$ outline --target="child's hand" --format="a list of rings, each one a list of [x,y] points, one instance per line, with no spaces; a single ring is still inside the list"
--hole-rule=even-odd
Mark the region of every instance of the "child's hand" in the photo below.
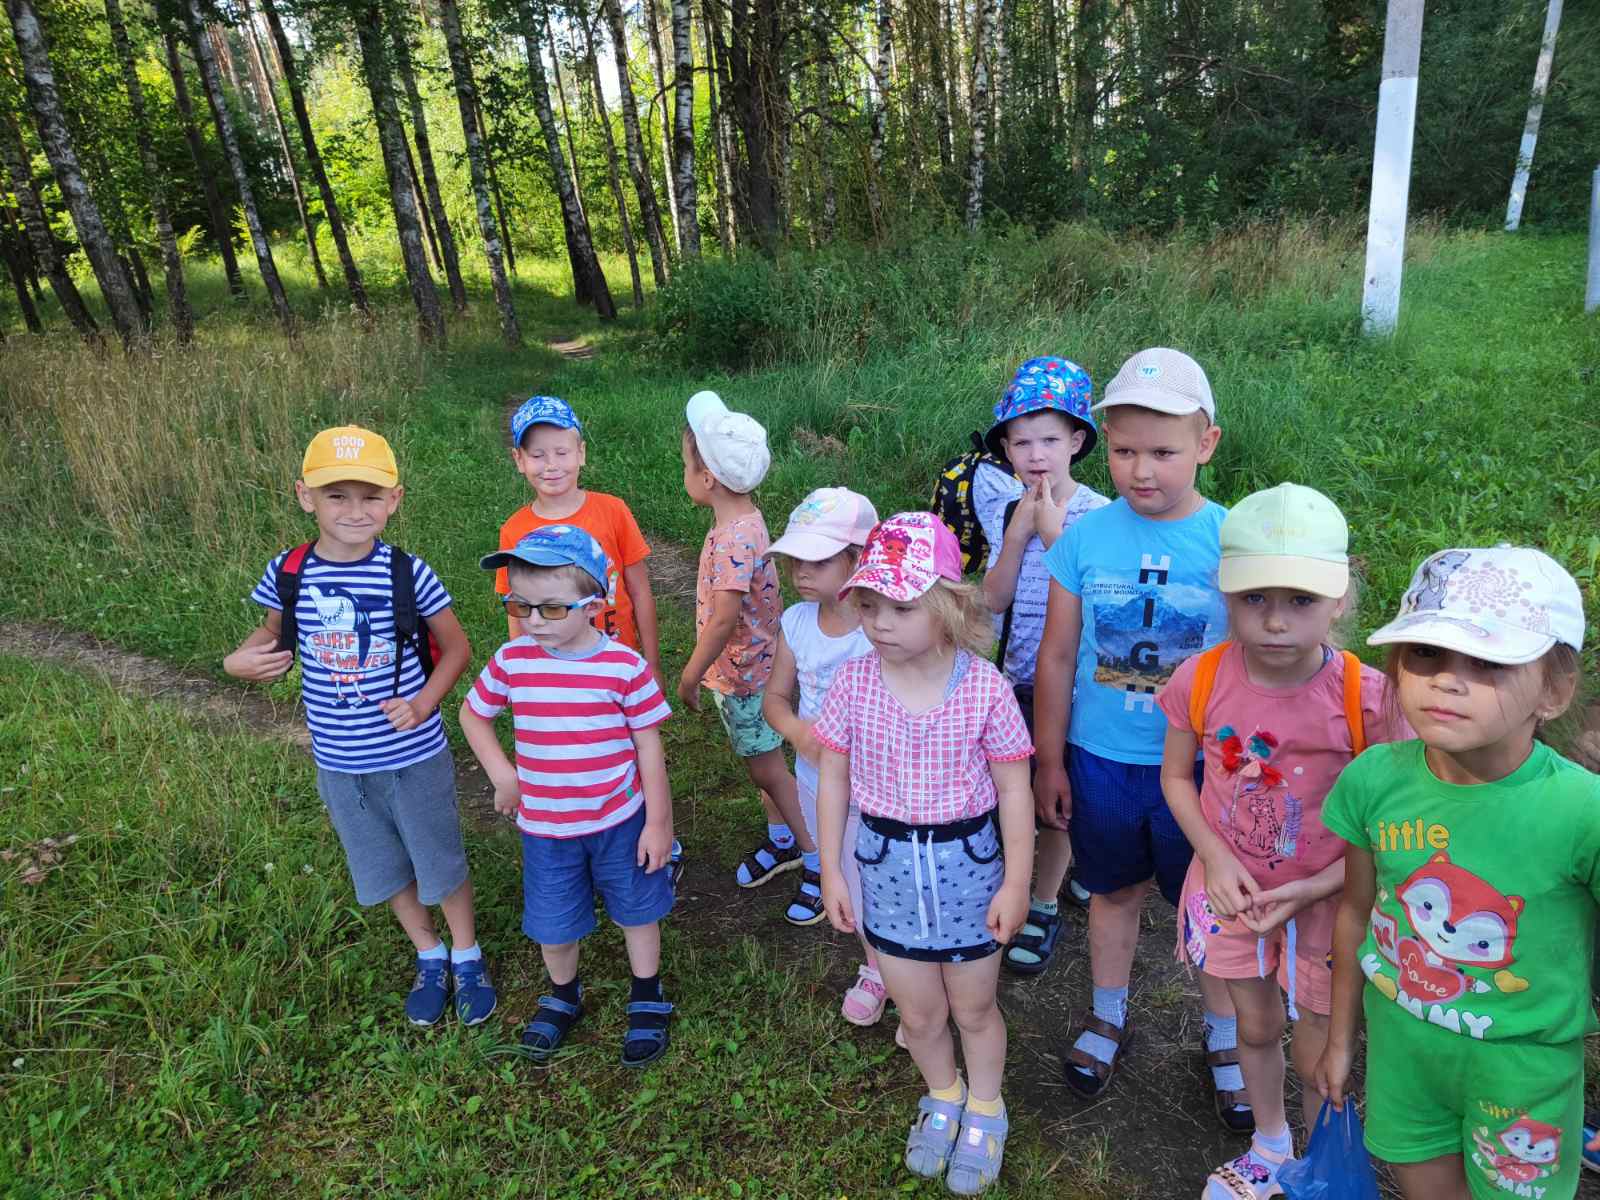
[[[1312,1085],[1337,1110],[1342,1110],[1345,1096],[1345,1090],[1353,1066],[1354,1054],[1353,1048],[1340,1045],[1330,1038],[1312,1075]]]
[[[1025,489],[1024,493],[1018,500],[1010,521],[1005,527],[1003,536],[1004,540],[1025,543],[1034,535],[1036,528],[1036,507],[1040,492],[1038,486],[1034,485]]]
[[[223,659],[223,669],[229,676],[250,681],[265,682],[277,679],[286,674],[292,665],[295,653],[290,650],[278,651],[270,644],[242,647]]]
[[[842,876],[837,869],[829,870],[825,865],[822,872],[822,895],[825,912],[832,927],[842,933],[852,933],[857,929],[848,889]]]
[[[1072,793],[1066,770],[1062,767],[1037,768],[1034,784],[1034,790],[1037,819],[1045,826],[1063,831],[1067,829],[1072,810]]]
[[[1206,893],[1213,909],[1218,916],[1229,919],[1235,918],[1246,912],[1256,902],[1260,889],[1254,878],[1232,854],[1224,850],[1204,860]]]
[[[814,735],[815,721],[802,721],[803,732],[792,742],[796,755],[815,765],[819,763],[821,755],[821,746]]]
[[[643,867],[648,875],[667,865],[670,860],[672,841],[672,829],[669,823],[655,823],[647,821],[637,842],[636,864]]]
[[[514,770],[509,775],[494,780],[494,796],[493,801],[496,812],[505,816],[514,816],[520,806],[520,784]]]
[[[677,694],[682,703],[692,711],[700,712],[700,680],[692,678],[686,671],[681,677],[677,689]]]
[[[1025,922],[1029,907],[1028,884],[1025,880],[1016,886],[1003,885],[990,904],[986,920],[986,927],[995,941],[1003,945],[1008,943]]]
[[[1283,925],[1311,901],[1304,881],[1292,881],[1257,894],[1251,907],[1237,914],[1239,921],[1258,936],[1264,936]]]
[[[427,720],[432,714],[432,710],[423,708],[413,701],[398,696],[379,702],[379,707],[397,733],[415,728]]]
[[[1049,478],[1046,477],[1040,481],[1038,497],[1033,508],[1034,530],[1048,549],[1060,535],[1064,522],[1066,507],[1066,501],[1056,502]]]

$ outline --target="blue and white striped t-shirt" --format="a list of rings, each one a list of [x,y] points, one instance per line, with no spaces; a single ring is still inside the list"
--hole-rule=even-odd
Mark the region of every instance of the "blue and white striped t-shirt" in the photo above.
[[[378,540],[369,556],[356,562],[329,562],[309,551],[303,560],[296,611],[298,649],[302,673],[302,691],[315,761],[323,768],[349,773],[395,770],[431,757],[447,745],[439,713],[406,732],[396,732],[378,704],[394,696],[394,655],[396,651],[389,546]],[[412,558],[418,616],[425,619],[450,606],[453,601],[434,572],[419,558]],[[250,598],[267,609],[283,609],[276,585],[277,570],[289,551],[274,557]],[[405,649],[398,695],[409,698],[421,691],[425,681],[413,647]]]

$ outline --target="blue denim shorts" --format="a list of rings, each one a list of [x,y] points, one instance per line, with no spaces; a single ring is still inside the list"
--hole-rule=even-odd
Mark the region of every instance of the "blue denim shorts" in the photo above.
[[[675,904],[669,869],[664,866],[651,874],[636,863],[637,845],[645,823],[645,810],[641,807],[633,816],[618,825],[591,835],[562,839],[523,834],[523,876],[524,896],[523,933],[540,945],[564,945],[581,939],[598,926],[593,902],[597,894],[603,898],[608,915],[620,927],[646,926],[666,916]]]
[[[862,925],[865,939],[879,951],[892,957],[935,962],[964,962],[983,958],[999,950],[986,925],[989,906],[1004,880],[1004,863],[994,810],[979,816],[941,825],[915,826],[863,813],[853,852],[860,869],[863,902]]]
[[[317,787],[345,852],[358,903],[366,907],[385,902],[415,881],[420,903],[431,906],[451,896],[468,878],[468,867],[459,821],[452,756],[446,748],[429,757],[401,769],[353,773],[317,767]]]
[[[1067,766],[1072,795],[1072,811],[1069,827],[1076,879],[1092,894],[1110,893],[1154,878],[1163,896],[1176,907],[1193,851],[1166,804],[1160,784],[1160,765],[1128,764],[1100,757],[1075,745],[1068,745]],[[1200,786],[1203,765],[1197,760],[1195,768],[1196,787]]]

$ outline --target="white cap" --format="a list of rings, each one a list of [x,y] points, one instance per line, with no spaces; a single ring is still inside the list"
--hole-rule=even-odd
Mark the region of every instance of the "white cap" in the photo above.
[[[736,493],[743,494],[753,491],[767,475],[771,460],[765,428],[749,415],[730,411],[718,395],[711,391],[700,391],[690,398],[686,408],[686,418],[701,458],[714,478]]]
[[[1559,642],[1580,651],[1585,627],[1581,594],[1575,581],[1554,559],[1536,549],[1501,544],[1492,548],[1447,549],[1431,556],[1418,566],[1395,619],[1372,634],[1368,644],[1414,643],[1441,647],[1497,664],[1516,665],[1537,661]]]
[[[1137,406],[1172,415],[1186,415],[1203,411],[1209,420],[1215,422],[1215,403],[1210,385],[1204,371],[1192,357],[1174,349],[1157,347],[1140,351],[1127,360],[1104,390],[1102,401],[1090,410],[1098,413],[1108,408],[1125,405]]]

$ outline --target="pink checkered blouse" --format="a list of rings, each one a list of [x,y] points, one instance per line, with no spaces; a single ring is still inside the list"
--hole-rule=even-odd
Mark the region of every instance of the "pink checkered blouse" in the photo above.
[[[967,658],[964,674],[951,693],[927,712],[910,714],[884,683],[879,655],[874,652],[846,662],[836,672],[813,731],[821,745],[848,756],[852,799],[864,813],[917,825],[943,824],[983,814],[998,806],[998,794],[989,769],[990,762],[1025,760],[1034,749],[1010,686],[993,664],[961,651]]]

